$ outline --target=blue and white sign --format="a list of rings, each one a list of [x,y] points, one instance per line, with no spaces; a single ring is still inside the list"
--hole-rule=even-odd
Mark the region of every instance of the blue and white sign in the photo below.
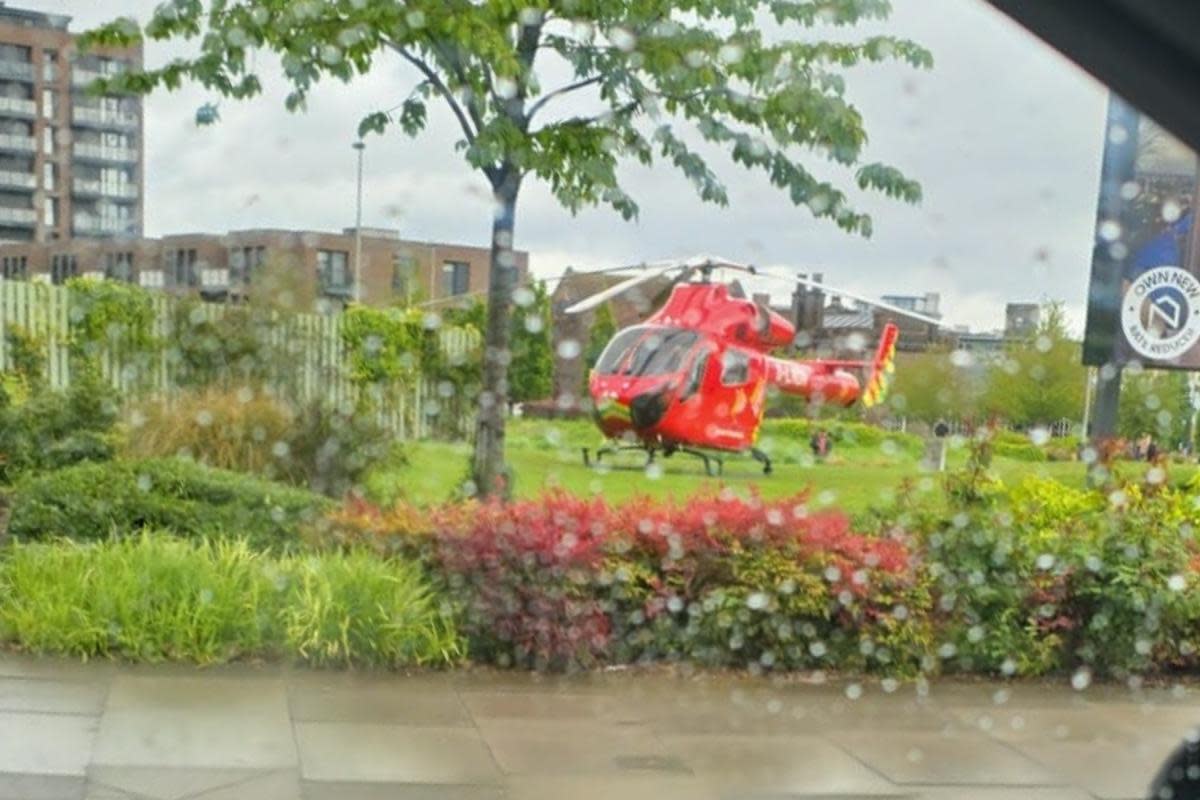
[[[1122,327],[1129,347],[1140,356],[1153,361],[1174,361],[1189,352],[1200,339],[1200,281],[1191,273],[1179,267],[1167,266],[1147,270],[1130,284],[1123,297],[1121,316]]]

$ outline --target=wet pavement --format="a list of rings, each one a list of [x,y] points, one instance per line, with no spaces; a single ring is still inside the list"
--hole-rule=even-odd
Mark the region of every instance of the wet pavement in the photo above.
[[[771,682],[763,679],[622,672],[554,679],[514,673],[467,672],[409,675],[336,673],[253,666],[213,669],[85,665],[0,654],[0,797],[27,800],[150,798],[365,800],[424,798],[443,800],[775,800],[802,798],[924,798],[930,800],[1062,800],[1142,798],[1159,764],[1185,733],[1200,722],[1200,691],[1097,686],[1080,693],[1066,685],[935,681],[924,695],[911,685],[887,694],[878,683]]]

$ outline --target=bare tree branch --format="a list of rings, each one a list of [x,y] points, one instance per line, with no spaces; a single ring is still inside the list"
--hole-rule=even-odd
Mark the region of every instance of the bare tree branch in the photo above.
[[[465,104],[466,112],[478,130],[484,128],[483,116],[477,105],[478,98],[466,77],[462,64],[462,60],[453,53],[448,51],[436,40],[429,38],[428,44],[443,63],[446,69],[451,72],[456,80],[470,92],[470,96]],[[487,77],[491,90],[491,78],[489,73]]]
[[[425,61],[414,55],[404,48],[392,42],[387,42],[390,47],[420,71],[448,104],[455,115],[469,144],[473,144],[478,134],[478,128],[473,128],[471,122],[467,117],[458,101],[438,75]]]
[[[531,121],[535,114],[549,102],[555,98],[578,90],[597,83],[602,80],[602,76],[597,75],[571,83],[550,92],[541,97],[531,105],[526,115],[526,121]]]
[[[615,109],[611,109],[591,116],[575,116],[549,124],[535,131],[535,135],[552,127],[585,126],[608,120],[618,119],[622,117],[627,116],[637,110],[643,104],[638,100],[632,100]]]

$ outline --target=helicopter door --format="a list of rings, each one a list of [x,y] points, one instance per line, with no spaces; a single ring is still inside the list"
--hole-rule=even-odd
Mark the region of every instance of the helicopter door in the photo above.
[[[687,370],[684,384],[679,394],[679,402],[685,402],[700,396],[701,390],[704,386],[711,352],[705,345],[699,349],[694,356]]]
[[[735,447],[744,448],[752,445],[760,422],[763,409],[763,393],[765,386],[765,362],[761,354],[730,347],[721,354],[720,374],[716,386],[712,387],[713,403],[716,418],[713,434]]]

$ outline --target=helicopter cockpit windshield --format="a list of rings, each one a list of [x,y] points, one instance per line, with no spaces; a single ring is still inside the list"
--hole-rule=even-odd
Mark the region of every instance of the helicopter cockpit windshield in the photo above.
[[[625,375],[638,377],[669,374],[681,369],[686,356],[700,339],[694,331],[662,327],[637,326],[620,332],[604,351],[596,365],[596,373],[604,375]]]

